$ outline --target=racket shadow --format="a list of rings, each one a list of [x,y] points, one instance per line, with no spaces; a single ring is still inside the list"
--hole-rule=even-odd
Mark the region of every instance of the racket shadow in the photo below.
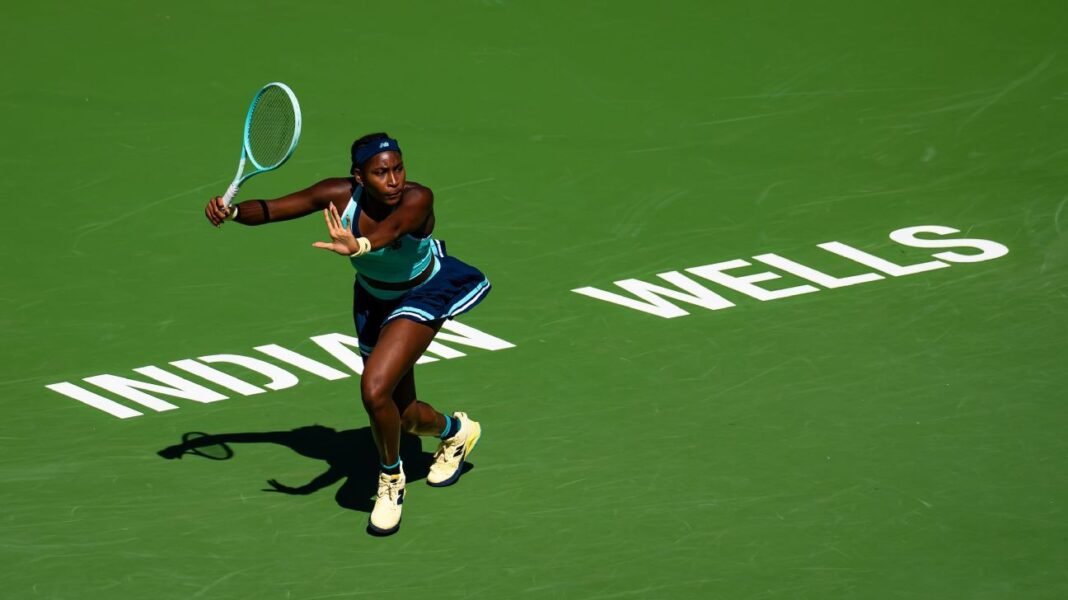
[[[211,454],[229,459],[234,454],[228,447],[232,444],[263,443],[283,446],[302,456],[326,462],[326,470],[301,486],[290,486],[272,479],[267,480],[265,492],[295,495],[308,495],[343,481],[335,495],[335,500],[342,508],[369,513],[373,507],[373,497],[376,493],[379,469],[378,453],[369,427],[339,431],[325,426],[313,425],[286,431],[230,433],[218,434],[185,434],[182,443],[170,446],[157,452],[159,456],[168,459],[179,459],[186,455],[204,456]],[[424,452],[419,437],[409,434],[401,434],[401,451],[407,480],[409,484],[426,478],[433,458],[431,453]],[[464,471],[469,470],[473,465],[467,464]]]

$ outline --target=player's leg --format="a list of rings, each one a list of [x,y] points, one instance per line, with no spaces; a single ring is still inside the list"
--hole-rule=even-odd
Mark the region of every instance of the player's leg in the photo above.
[[[448,415],[439,412],[430,405],[417,399],[416,395],[414,370],[405,375],[394,391],[394,400],[400,410],[403,430],[421,436],[435,436],[441,440],[427,477],[427,484],[436,487],[443,487],[455,483],[462,473],[465,460],[481,436],[481,427],[479,423],[470,419],[464,412],[458,412]]]
[[[367,358],[361,378],[361,394],[365,408],[370,417],[382,467],[379,479],[378,496],[368,524],[368,531],[377,535],[393,534],[399,527],[404,494],[405,478],[399,455],[401,425],[401,410],[393,399],[394,392],[433,339],[437,327],[404,319],[396,319],[383,326],[373,350]]]
[[[448,418],[430,405],[417,399],[414,372],[414,368],[404,375],[395,389],[393,395],[394,402],[397,406],[401,416],[402,430],[406,432],[421,436],[440,436],[446,428]]]
[[[430,405],[416,398],[414,369],[403,377],[394,392],[394,400],[400,410],[403,430],[421,436],[435,436],[441,440],[427,477],[428,484],[435,487],[443,487],[456,482],[461,474],[466,457],[474,447],[481,434],[481,425],[461,412],[445,415],[439,412]]]
[[[361,394],[365,408],[371,418],[375,433],[376,442],[383,465],[393,465],[399,458],[400,435],[402,428],[402,413],[414,404],[414,379],[411,375],[412,367],[429,345],[441,323],[421,323],[402,318],[391,321],[383,327],[374,350],[368,358],[361,379]],[[424,410],[416,404],[416,411],[407,416],[424,430],[438,425],[437,432],[428,431],[427,435],[440,433],[444,420],[439,421],[433,417],[437,412],[424,404],[430,410]],[[404,404],[394,400],[395,394]]]
[[[384,469],[400,461],[390,445],[395,438],[398,452],[400,429],[425,436],[435,436],[441,439],[426,482],[433,487],[443,487],[455,483],[462,473],[466,459],[481,437],[481,425],[460,411],[447,416],[416,398],[414,372],[411,368],[396,380],[396,371],[386,366],[394,367],[414,363],[429,344],[442,322],[424,323],[398,319],[384,327],[377,346],[366,366],[363,377],[372,388],[380,387],[379,391],[369,390],[365,393],[365,404],[370,400],[368,411],[390,415],[390,411],[380,408],[385,400],[375,394],[384,394],[384,388],[392,391],[393,403],[400,415],[400,426],[392,438],[393,423],[389,422],[380,428],[382,433],[381,450]],[[419,348],[419,353],[411,354],[411,349]]]

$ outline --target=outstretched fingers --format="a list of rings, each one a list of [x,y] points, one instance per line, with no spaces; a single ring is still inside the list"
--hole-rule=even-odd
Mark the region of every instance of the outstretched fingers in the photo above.
[[[331,203],[323,212],[331,242],[317,242],[313,243],[314,247],[326,250],[330,250],[339,254],[347,255],[351,253],[350,245],[346,240],[352,237],[351,235],[342,224],[340,215],[335,205]]]
[[[330,213],[328,209],[323,209],[324,219],[328,229],[328,232],[332,240],[336,238],[333,224]],[[321,249],[333,251],[334,250],[334,246],[333,242],[314,242],[313,246]]]
[[[323,213],[325,222],[328,229],[329,234],[333,237],[335,232],[333,223],[329,209],[324,209]]]
[[[344,231],[341,221],[340,215],[335,205],[331,203],[328,209],[329,211],[333,229],[332,228],[332,233],[340,234]]]

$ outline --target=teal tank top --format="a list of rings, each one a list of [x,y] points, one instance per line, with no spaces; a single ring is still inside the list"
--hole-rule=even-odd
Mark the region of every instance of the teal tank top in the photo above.
[[[383,282],[402,283],[413,279],[424,271],[433,259],[433,247],[434,241],[432,235],[421,238],[406,233],[390,246],[375,250],[359,257],[349,259],[359,275]],[[342,226],[351,230],[356,237],[361,237],[358,227],[362,186],[357,186],[341,217]]]

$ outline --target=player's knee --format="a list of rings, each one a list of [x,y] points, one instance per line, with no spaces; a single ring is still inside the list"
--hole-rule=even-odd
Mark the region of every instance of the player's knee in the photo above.
[[[363,402],[368,411],[372,411],[388,402],[392,401],[391,397],[392,387],[391,383],[386,378],[370,373],[365,372],[361,379],[361,394]]]

